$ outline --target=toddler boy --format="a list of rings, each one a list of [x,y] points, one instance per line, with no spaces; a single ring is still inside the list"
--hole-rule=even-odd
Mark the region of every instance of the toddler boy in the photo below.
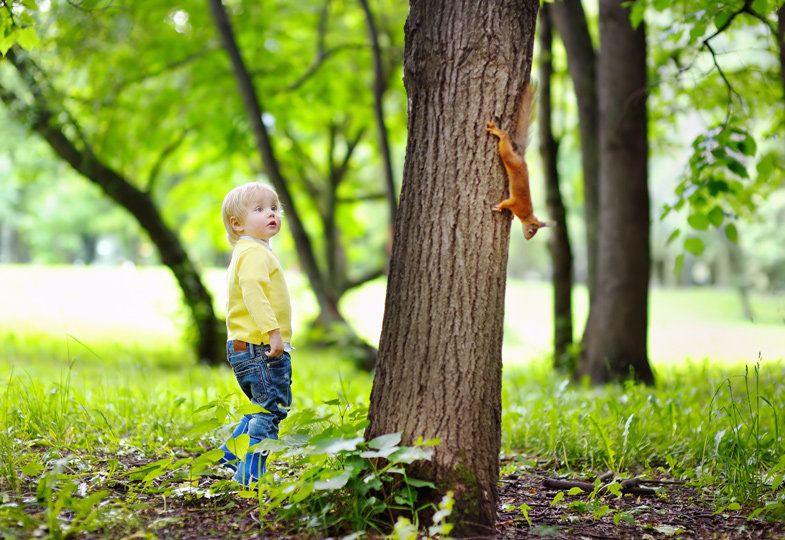
[[[290,298],[281,266],[271,249],[269,242],[281,229],[281,212],[276,192],[268,186],[255,181],[232,189],[225,197],[222,207],[222,217],[229,242],[234,247],[227,273],[227,356],[239,385],[251,402],[261,406],[266,412],[245,415],[233,433],[232,439],[244,433],[249,434],[251,449],[263,439],[277,439],[279,422],[285,418],[292,401],[290,343],[292,335]],[[224,445],[220,448],[225,452],[221,462],[235,470],[234,479],[246,487],[258,481],[265,470],[267,453],[250,451],[241,461]]]

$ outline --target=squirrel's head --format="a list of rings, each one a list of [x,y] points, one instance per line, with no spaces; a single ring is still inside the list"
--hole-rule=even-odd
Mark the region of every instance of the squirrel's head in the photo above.
[[[531,222],[522,222],[523,228],[523,233],[526,240],[530,240],[537,232],[540,228],[549,226],[549,223],[544,222],[540,221],[533,217]]]

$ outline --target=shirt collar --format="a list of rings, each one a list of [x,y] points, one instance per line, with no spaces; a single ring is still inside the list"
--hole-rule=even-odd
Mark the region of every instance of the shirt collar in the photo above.
[[[241,240],[245,239],[246,240],[251,240],[259,243],[263,245],[272,251],[271,247],[269,243],[263,240],[247,235],[243,235],[238,238]]]

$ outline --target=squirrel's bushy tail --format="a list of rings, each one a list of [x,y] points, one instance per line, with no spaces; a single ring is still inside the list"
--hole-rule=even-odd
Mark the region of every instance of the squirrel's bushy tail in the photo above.
[[[533,120],[536,97],[536,84],[528,83],[523,91],[517,115],[517,123],[514,140],[520,153],[523,154],[528,146],[530,138],[530,127]]]

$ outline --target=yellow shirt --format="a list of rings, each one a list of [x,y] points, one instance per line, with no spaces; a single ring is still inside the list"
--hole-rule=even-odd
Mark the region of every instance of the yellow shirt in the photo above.
[[[227,273],[227,284],[228,290],[226,316],[228,340],[239,340],[254,344],[269,343],[268,332],[280,328],[281,336],[285,343],[290,342],[292,337],[291,308],[290,298],[280,263],[267,245],[251,238],[241,238],[235,245]]]

